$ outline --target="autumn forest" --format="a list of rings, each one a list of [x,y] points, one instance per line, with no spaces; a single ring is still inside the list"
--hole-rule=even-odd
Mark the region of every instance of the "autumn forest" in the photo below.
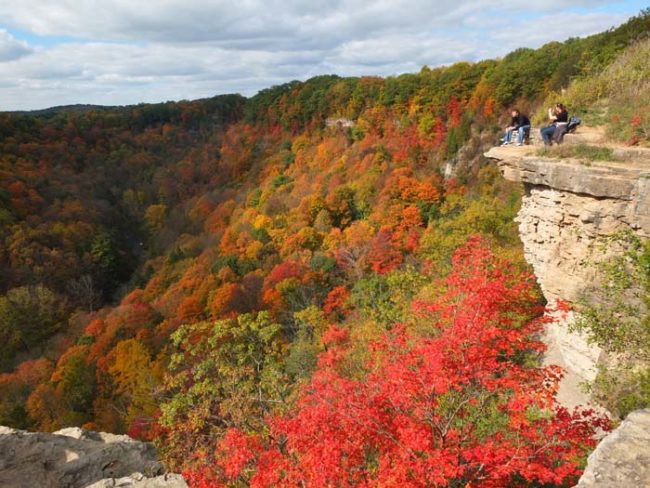
[[[573,486],[595,441],[592,434],[610,424],[592,410],[568,411],[554,399],[561,370],[541,365],[543,314],[546,305],[523,255],[514,219],[522,196],[520,187],[501,178],[497,168],[481,155],[498,140],[510,106],[532,114],[574,81],[597,75],[650,30],[650,13],[645,12],[617,28],[593,36],[513,51],[502,59],[452,65],[389,78],[322,76],[269,88],[252,97],[225,95],[200,100],[120,107],[70,106],[30,113],[0,112],[0,425],[50,432],[69,425],[120,433],[155,442],[168,468],[183,473],[191,486],[382,486],[429,487]]]

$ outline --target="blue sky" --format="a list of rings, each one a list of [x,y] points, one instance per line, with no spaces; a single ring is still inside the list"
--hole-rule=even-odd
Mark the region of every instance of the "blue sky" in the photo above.
[[[472,61],[501,56],[519,46],[538,47],[549,41],[588,35],[618,25],[649,5],[641,1],[571,0],[540,1],[432,0],[240,0],[236,2],[193,0],[158,0],[149,3],[130,0],[25,0],[0,3],[0,110],[33,109],[72,103],[123,104],[197,98],[232,92],[249,95],[271,85],[325,73],[345,75],[387,75],[418,71],[422,65],[436,66],[462,60]]]

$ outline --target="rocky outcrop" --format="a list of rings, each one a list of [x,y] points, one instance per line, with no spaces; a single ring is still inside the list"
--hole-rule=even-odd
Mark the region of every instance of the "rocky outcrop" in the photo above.
[[[352,120],[347,118],[326,118],[326,127],[348,128],[355,127],[357,123]]]
[[[32,433],[0,426],[0,486],[4,488],[24,488],[43,487],[74,488],[91,487],[95,488],[116,487],[159,488],[179,488],[188,486],[179,474],[165,474],[162,464],[158,461],[156,450],[152,444],[136,441],[127,436],[87,431],[77,428],[68,428],[52,433]]]
[[[573,302],[596,280],[594,263],[607,258],[609,252],[617,252],[615,248],[604,249],[604,239],[621,231],[630,230],[644,237],[650,237],[650,163],[647,152],[637,150],[632,154],[618,154],[627,158],[625,162],[588,162],[545,158],[534,154],[535,150],[530,148],[498,147],[489,151],[486,156],[495,160],[506,179],[523,183],[524,191],[521,208],[517,219],[527,261],[532,265],[541,288],[547,300],[553,304],[557,298]],[[571,313],[564,321],[549,328],[546,340],[548,346],[547,361],[564,367],[568,374],[560,387],[559,400],[570,407],[589,401],[579,386],[582,381],[593,379],[600,350],[569,329],[574,317]]]
[[[633,488],[650,487],[650,410],[646,409],[631,413],[617,429],[603,439],[588,459],[588,464],[576,488]]]
[[[614,156],[624,161],[614,162],[588,162],[545,158],[535,154],[535,148],[507,147],[491,149],[486,156],[496,161],[505,179],[523,183],[524,195],[517,219],[526,259],[532,266],[545,297],[551,303],[558,299],[575,302],[599,280],[594,264],[622,250],[603,245],[607,238],[622,231],[631,231],[644,238],[650,237],[650,151],[640,149],[614,148]],[[614,431],[604,438],[589,458],[587,467],[576,488],[633,488],[650,487],[650,410],[635,411]],[[582,381],[594,379],[601,351],[570,328],[576,316],[571,313],[548,327],[545,341],[548,347],[545,362],[562,366],[567,371],[558,391],[558,400],[569,407],[588,403],[589,399],[581,387]]]
[[[110,478],[101,480],[86,487],[87,488],[176,488],[186,488],[187,485],[182,476],[178,474],[166,474],[153,477],[147,477],[140,473],[133,473],[132,475],[120,478]]]

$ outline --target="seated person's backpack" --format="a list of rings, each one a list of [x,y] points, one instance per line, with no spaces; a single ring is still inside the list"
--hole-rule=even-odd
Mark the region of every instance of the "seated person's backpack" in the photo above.
[[[555,125],[555,130],[552,137],[553,141],[558,144],[562,144],[564,136],[567,132],[568,123],[559,123]]]
[[[553,140],[558,144],[562,143],[565,135],[569,133],[574,133],[578,125],[580,125],[581,121],[578,117],[572,116],[566,124],[558,124],[556,129],[553,135]]]
[[[581,119],[577,117],[573,116],[571,117],[570,117],[569,121],[566,127],[566,133],[574,133],[579,125],[581,124]]]

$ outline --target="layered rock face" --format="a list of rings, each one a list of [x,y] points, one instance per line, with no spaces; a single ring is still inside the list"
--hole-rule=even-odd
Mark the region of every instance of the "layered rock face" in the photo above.
[[[550,299],[561,298],[568,301],[575,301],[593,278],[593,268],[588,263],[602,259],[603,247],[595,245],[602,239],[624,230],[631,230],[644,237],[650,237],[650,164],[604,163],[595,162],[587,164],[569,160],[555,160],[532,156],[510,156],[505,149],[495,149],[486,154],[497,159],[502,173],[507,180],[524,182],[525,194],[518,218],[521,236],[528,261],[532,264],[544,294]]]
[[[162,464],[157,460],[157,454],[153,444],[136,441],[127,436],[87,431],[77,428],[68,428],[52,433],[31,433],[0,426],[0,486],[4,488],[32,488],[37,487],[82,488],[134,487],[143,488],[183,488],[187,486],[182,477],[176,474],[165,474]]]
[[[505,147],[491,149],[485,156],[496,160],[504,177],[509,180],[523,183],[525,192],[517,219],[527,261],[531,264],[546,299],[551,305],[558,299],[574,302],[597,280],[594,264],[618,251],[613,247],[605,248],[606,238],[622,231],[630,230],[644,237],[650,237],[650,162],[644,160],[648,154],[641,152],[629,156],[629,162],[586,162],[552,159],[531,155],[530,148]],[[559,400],[568,406],[587,403],[588,399],[580,387],[581,382],[595,378],[595,367],[601,352],[596,346],[587,343],[584,337],[568,330],[575,316],[570,315],[548,329],[546,341],[548,346],[546,362],[563,366],[568,373],[560,386]]]

